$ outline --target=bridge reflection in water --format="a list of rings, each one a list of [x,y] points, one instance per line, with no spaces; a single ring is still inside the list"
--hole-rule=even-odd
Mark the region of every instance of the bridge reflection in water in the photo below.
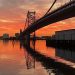
[[[35,42],[30,41],[32,42],[30,42],[31,44],[30,48],[28,45],[27,46],[23,40],[23,42],[17,41],[0,41],[0,75],[11,75],[9,74],[18,75],[75,75],[75,70],[73,66],[73,68],[65,65],[59,62],[64,62],[64,60],[67,61],[71,61],[67,63],[69,63],[73,65],[74,65],[74,60],[70,60],[75,58],[73,57],[74,53],[73,51],[73,54],[72,54],[71,50],[61,50],[49,47],[46,47],[46,43],[43,39],[43,41],[40,40],[39,42],[38,40]],[[67,52],[69,56],[70,56],[70,57],[68,60],[66,54]],[[65,55],[63,58],[64,52],[65,51]],[[71,53],[72,55],[70,55],[69,55],[70,53],[71,52]]]
[[[75,75],[75,67],[74,67],[75,65],[74,61],[70,60],[70,59],[74,59],[74,58],[74,52],[69,50],[69,51],[65,49],[65,50],[60,49],[59,51],[59,49],[49,48],[46,47],[45,41],[40,42],[42,41],[36,41],[35,46],[35,48],[33,45],[33,48],[32,48],[28,46],[23,44],[23,47],[25,47],[29,54],[30,52],[31,56],[35,58],[35,60],[40,61],[45,68],[49,73],[54,72],[54,74],[59,75],[72,75],[70,74]],[[32,44],[30,45],[32,46]],[[71,54],[72,52],[73,54]],[[38,44],[40,45],[37,45]],[[72,57],[73,55],[73,58]]]

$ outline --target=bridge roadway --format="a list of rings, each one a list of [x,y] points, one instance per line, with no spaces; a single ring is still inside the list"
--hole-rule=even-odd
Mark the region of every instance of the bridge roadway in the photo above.
[[[67,19],[75,16],[75,0],[73,1],[72,1],[66,4],[51,12],[45,16],[44,16],[32,24],[22,32],[23,37],[24,35],[29,34],[43,27],[53,23]]]

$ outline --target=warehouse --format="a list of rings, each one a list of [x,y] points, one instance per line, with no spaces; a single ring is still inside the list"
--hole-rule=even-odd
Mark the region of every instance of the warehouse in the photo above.
[[[59,31],[55,32],[55,40],[75,40],[75,29],[69,29],[71,30],[67,30]]]
[[[69,47],[75,47],[75,29],[71,29],[69,30],[57,31],[56,30],[55,35],[52,36],[51,39],[47,39],[46,42],[47,47],[48,46],[59,47],[65,48],[64,47],[68,48]]]

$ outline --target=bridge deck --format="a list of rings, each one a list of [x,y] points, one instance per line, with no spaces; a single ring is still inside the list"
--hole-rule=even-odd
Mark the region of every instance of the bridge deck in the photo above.
[[[71,1],[73,2],[70,2],[66,4],[61,7],[60,7],[57,9],[51,12],[45,16],[44,16],[32,24],[25,30],[22,32],[22,36],[23,35],[34,32],[35,31],[38,29],[39,29],[50,24],[60,21],[70,18],[75,16],[75,1]],[[69,14],[68,15],[68,13],[69,13]]]

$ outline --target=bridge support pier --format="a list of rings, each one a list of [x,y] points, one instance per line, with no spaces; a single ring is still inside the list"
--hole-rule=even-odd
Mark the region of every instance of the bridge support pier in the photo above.
[[[26,38],[26,43],[29,47],[30,45],[30,34],[27,34],[25,40]]]

